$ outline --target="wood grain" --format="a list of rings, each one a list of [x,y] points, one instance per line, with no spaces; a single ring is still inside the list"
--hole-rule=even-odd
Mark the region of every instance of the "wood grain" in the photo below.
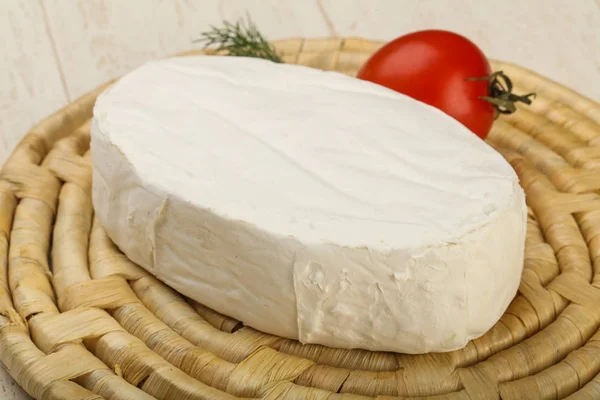
[[[0,60],[0,138],[0,165],[2,165],[8,155],[30,127],[39,120],[67,103],[67,98],[52,49],[51,41],[47,33],[43,10],[38,1],[0,1],[0,52],[3,56]]]
[[[600,81],[588,79],[598,74],[600,66],[600,10],[595,0],[579,0],[573,5],[560,0],[537,1],[508,0],[501,2],[434,0],[317,0],[302,2],[291,0],[219,0],[203,1],[179,0],[166,2],[158,0],[76,0],[72,1],[42,0],[47,8],[49,27],[56,41],[57,52],[66,80],[68,94],[74,98],[102,82],[127,72],[148,60],[166,56],[193,47],[192,40],[212,24],[219,24],[223,19],[236,20],[248,12],[266,36],[274,39],[293,36],[359,36],[386,41],[406,32],[427,28],[449,29],[470,37],[491,57],[515,62],[540,72],[569,86],[592,98],[600,98]]]
[[[513,62],[533,70],[570,87],[596,101],[600,101],[600,80],[596,79],[600,71],[600,7],[597,0],[580,0],[569,2],[562,0],[515,0],[495,1],[467,0],[458,1],[448,0],[388,0],[376,1],[354,0],[317,0],[322,6],[337,33],[342,36],[361,36],[370,39],[387,40],[415,30],[428,29],[446,29],[466,35],[480,47],[488,57]]]
[[[74,98],[101,83],[125,73],[149,60],[167,56],[194,47],[193,40],[211,25],[219,25],[223,19],[236,20],[249,13],[267,37],[304,36],[327,36],[329,31],[314,2],[299,2],[294,0],[274,1],[255,0],[243,1],[200,1],[118,0],[90,1],[86,0],[62,1],[44,0],[48,14],[50,27],[56,40],[59,59],[66,77],[68,93]]]
[[[14,381],[7,371],[2,363],[0,363],[0,398],[4,400],[29,400],[32,398],[27,395],[23,389]]]

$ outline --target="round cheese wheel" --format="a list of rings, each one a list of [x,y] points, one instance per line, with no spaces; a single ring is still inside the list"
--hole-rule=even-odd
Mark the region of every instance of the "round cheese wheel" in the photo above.
[[[523,266],[526,225],[526,199],[513,169],[497,152],[455,120],[436,109],[378,85],[333,72],[254,59],[232,57],[198,56],[174,58],[148,63],[121,79],[97,99],[92,126],[93,200],[96,214],[111,238],[129,258],[184,295],[259,330],[284,337],[335,347],[416,353],[448,351],[465,346],[468,341],[483,334],[497,322],[517,291]]]

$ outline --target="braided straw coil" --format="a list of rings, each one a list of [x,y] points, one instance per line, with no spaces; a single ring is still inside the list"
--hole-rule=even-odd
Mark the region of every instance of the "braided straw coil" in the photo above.
[[[496,62],[493,68],[504,70],[513,80],[518,93],[538,92],[533,105],[496,121],[488,140],[514,167],[527,194],[529,212],[525,267],[519,292],[503,317],[488,333],[454,353],[417,355],[333,349],[263,334],[184,297],[162,284],[121,254],[95,220],[90,195],[89,123],[95,98],[107,85],[98,88],[36,125],[22,141],[3,168],[0,177],[0,357],[12,376],[31,396],[41,399],[233,399],[237,398],[339,400],[426,398],[445,399],[553,399],[557,398],[600,399],[600,194],[600,105],[518,66]],[[274,43],[286,61],[351,74],[382,44],[358,39],[294,39]]]

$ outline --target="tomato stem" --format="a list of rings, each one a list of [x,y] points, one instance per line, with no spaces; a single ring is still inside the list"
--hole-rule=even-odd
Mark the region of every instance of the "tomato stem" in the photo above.
[[[510,79],[501,71],[497,71],[488,76],[473,78],[467,78],[468,81],[480,81],[485,80],[489,82],[489,96],[480,96],[479,98],[488,102],[491,103],[497,112],[503,114],[513,114],[517,109],[515,103],[520,102],[529,105],[532,103],[532,98],[536,98],[536,93],[531,93],[524,95],[519,95],[512,93],[513,85]]]

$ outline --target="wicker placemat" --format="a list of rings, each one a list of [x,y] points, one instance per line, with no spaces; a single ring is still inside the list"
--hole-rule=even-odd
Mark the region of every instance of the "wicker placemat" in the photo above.
[[[14,378],[33,397],[43,399],[230,399],[234,398],[343,400],[408,398],[438,395],[450,399],[555,399],[574,394],[574,398],[600,399],[600,270],[600,195],[600,106],[563,87],[516,66],[498,63],[494,67],[510,74],[520,92],[536,91],[539,95],[531,107],[497,121],[488,142],[501,151],[517,171],[528,197],[529,213],[525,268],[519,294],[496,327],[461,350],[446,354],[408,355],[332,349],[265,335],[180,296],[127,259],[116,249],[94,218],[90,196],[89,122],[93,104],[103,86],[36,125],[14,152],[0,174],[0,357]],[[352,74],[380,44],[359,39],[293,40],[276,42],[286,61]]]

